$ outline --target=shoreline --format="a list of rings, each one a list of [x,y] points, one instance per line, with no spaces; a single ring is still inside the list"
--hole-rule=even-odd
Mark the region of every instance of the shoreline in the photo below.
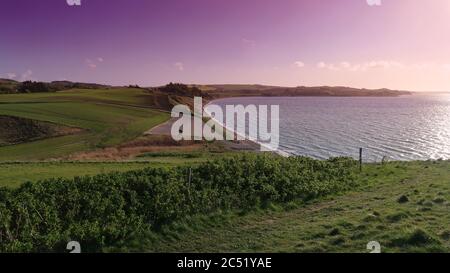
[[[206,110],[207,106],[212,105],[213,105],[215,101],[219,100],[221,99],[213,99],[215,100],[210,100],[206,102],[206,103],[203,107],[203,111],[209,119],[213,120],[215,124],[216,124],[223,128],[223,132],[225,135],[232,134],[234,135],[232,136],[238,136],[238,135],[246,139],[244,140],[222,140],[227,143],[232,143],[236,141],[246,141],[252,143],[257,147],[254,151],[263,152],[271,152],[276,154],[280,156],[287,157],[292,156],[292,155],[286,152],[282,151],[278,149],[276,150],[263,143],[253,139],[251,139],[246,135],[239,134],[233,129],[228,127],[212,117],[210,113]]]
[[[226,140],[225,138],[222,140],[216,140],[224,145],[227,149],[235,151],[263,152],[271,152],[281,156],[286,157],[290,156],[290,154],[286,152],[279,150],[275,150],[271,148],[267,145],[256,140],[251,139],[246,136],[240,134],[238,135],[246,139],[242,140]],[[160,135],[171,136],[171,128],[173,124],[178,118],[171,117],[170,119],[151,128],[143,133],[144,136],[149,135]],[[215,124],[223,129],[224,136],[231,134],[235,136],[239,134],[234,130],[226,126],[212,117],[210,113],[206,109],[207,106],[212,104],[219,99],[212,100],[205,100],[206,104],[202,107],[203,109],[203,117],[212,120]],[[203,121],[203,125],[206,125],[205,121]],[[194,126],[194,122],[191,122],[192,126]],[[190,131],[194,132],[192,127]]]

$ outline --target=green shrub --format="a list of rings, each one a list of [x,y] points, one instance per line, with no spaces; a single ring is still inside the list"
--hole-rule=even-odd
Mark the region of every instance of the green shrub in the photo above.
[[[269,155],[246,155],[241,157],[223,159],[207,162],[192,168],[192,176],[189,183],[189,169],[185,167],[166,169],[151,168],[123,173],[103,174],[95,176],[78,177],[73,179],[52,179],[35,183],[26,183],[16,189],[0,189],[0,252],[30,252],[63,251],[67,242],[74,240],[81,242],[84,251],[98,251],[120,240],[126,240],[132,234],[147,232],[158,232],[163,226],[192,215],[204,215],[223,210],[248,210],[273,204],[286,204],[293,201],[306,200],[342,191],[354,187],[353,170],[355,163],[351,158],[335,158],[324,162],[302,157],[282,158]]]

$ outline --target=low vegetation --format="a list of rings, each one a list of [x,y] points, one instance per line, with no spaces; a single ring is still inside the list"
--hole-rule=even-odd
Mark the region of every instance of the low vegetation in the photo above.
[[[181,146],[179,150],[171,150],[163,149],[159,152],[149,152],[138,155],[134,160],[111,160],[103,161],[99,160],[67,161],[48,161],[26,162],[0,162],[0,187],[5,187],[16,188],[26,182],[35,182],[52,178],[59,178],[72,179],[77,176],[81,176],[103,174],[114,172],[124,172],[132,170],[137,170],[152,167],[150,168],[162,167],[167,168],[179,166],[194,166],[212,159],[227,158],[236,156],[242,152],[223,151],[208,147],[202,146],[201,148],[193,147],[194,150],[188,150]],[[125,147],[122,151],[127,151]]]
[[[53,178],[59,178],[72,179],[77,176],[81,176],[103,174],[114,172],[123,172],[142,169],[150,167],[171,167],[175,165],[166,161],[163,158],[159,158],[154,161],[142,161],[120,162],[104,162],[88,161],[84,162],[76,161],[60,161],[38,162],[12,162],[0,163],[0,187],[16,188],[25,183],[26,182],[36,182]]]
[[[347,252],[368,253],[367,244],[372,241],[380,242],[382,252],[450,252],[450,161],[427,161],[425,162],[391,162],[383,164],[365,164],[362,173],[356,172],[355,177],[357,186],[342,194],[327,196],[300,204],[292,202],[270,206],[269,210],[262,210],[243,214],[220,212],[210,216],[198,216],[178,221],[167,227],[162,232],[145,234],[125,242],[119,247],[113,248],[109,251],[189,252],[331,252]]]
[[[247,155],[239,158],[230,158],[207,162],[193,167],[161,168],[150,168],[142,170],[93,176],[78,177],[74,179],[52,179],[35,183],[26,183],[15,189],[3,188],[0,192],[0,248],[1,252],[63,251],[66,243],[71,240],[80,241],[86,251],[99,251],[118,242],[127,240],[137,234],[160,231],[175,221],[194,215],[206,215],[219,211],[228,211],[237,210],[250,211],[256,208],[266,208],[274,204],[280,204],[298,201],[306,201],[347,190],[357,185],[353,175],[355,162],[351,159],[344,158],[321,161],[305,158],[282,158],[269,155]]]

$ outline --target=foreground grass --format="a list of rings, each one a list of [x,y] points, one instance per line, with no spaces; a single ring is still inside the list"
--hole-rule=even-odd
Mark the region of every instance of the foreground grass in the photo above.
[[[283,207],[271,206],[269,211],[250,212],[245,214],[233,213],[220,213],[209,217],[200,216],[181,221],[165,229],[162,234],[149,234],[138,236],[136,240],[124,243],[121,247],[109,249],[109,251],[183,252],[368,252],[365,247],[369,241],[378,241],[382,247],[382,252],[450,252],[450,162],[395,162],[384,165],[366,165],[363,172],[358,178],[364,185],[351,192],[306,204],[288,204]]]
[[[82,244],[85,251],[101,251],[106,247],[114,246],[117,242],[131,239],[135,233],[159,232],[166,226],[189,216],[206,215],[223,210],[253,210],[271,203],[283,204],[297,200],[311,200],[349,190],[356,185],[354,174],[355,161],[349,158],[335,158],[323,161],[302,157],[283,158],[270,154],[255,155],[251,154],[230,158],[225,158],[203,163],[197,166],[169,168],[147,168],[142,170],[80,177],[73,179],[50,179],[35,183],[25,183],[16,189],[0,188],[0,251],[11,252],[22,252],[63,251],[66,242],[76,239]]]

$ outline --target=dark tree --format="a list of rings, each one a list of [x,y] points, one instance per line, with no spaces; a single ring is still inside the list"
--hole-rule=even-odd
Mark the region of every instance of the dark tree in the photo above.
[[[160,90],[166,93],[177,95],[188,96],[202,96],[202,91],[198,88],[194,86],[195,87],[190,87],[187,85],[179,83],[172,83],[172,82],[162,87],[161,86]]]
[[[23,82],[19,85],[18,90],[19,93],[31,93],[44,92],[48,92],[53,91],[49,88],[48,84],[42,82],[26,81],[24,82]]]

